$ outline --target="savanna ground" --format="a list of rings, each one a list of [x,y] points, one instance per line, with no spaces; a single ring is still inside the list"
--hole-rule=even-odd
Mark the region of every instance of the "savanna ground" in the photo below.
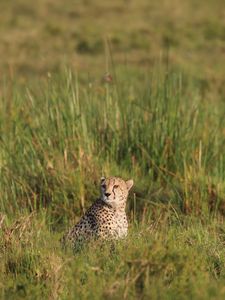
[[[0,208],[0,294],[2,299],[185,299],[225,299],[225,148],[225,5],[223,0],[153,1],[144,0],[136,1],[77,1],[29,0],[1,1],[0,38]],[[80,253],[75,254],[60,248],[59,240],[65,230],[77,221],[83,212],[99,194],[99,178],[104,174],[134,179],[135,185],[129,198],[127,210],[131,229],[127,239],[114,244],[91,243]],[[111,76],[104,76],[107,71]]]

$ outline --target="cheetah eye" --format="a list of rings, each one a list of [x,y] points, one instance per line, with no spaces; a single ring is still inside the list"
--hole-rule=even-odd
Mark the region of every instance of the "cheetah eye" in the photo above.
[[[114,185],[114,187],[115,189],[119,187],[119,185]]]
[[[106,189],[106,185],[104,183],[102,186],[103,189]]]

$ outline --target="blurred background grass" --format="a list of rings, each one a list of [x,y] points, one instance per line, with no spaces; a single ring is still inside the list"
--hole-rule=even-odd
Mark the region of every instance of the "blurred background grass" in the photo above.
[[[1,16],[0,26],[0,232],[0,294],[3,299],[38,299],[42,297],[52,299],[96,299],[108,297],[114,299],[146,298],[151,299],[222,299],[224,295],[225,185],[225,131],[224,126],[225,104],[225,1],[146,1],[71,1],[38,0],[34,3],[28,0],[0,1]],[[94,243],[79,255],[62,252],[58,240],[64,230],[75,222],[99,194],[99,178],[103,175],[115,175],[134,179],[135,185],[128,202],[130,233],[128,239],[114,246]]]
[[[65,65],[79,72],[84,70],[97,76],[105,71],[106,65],[105,60],[107,56],[106,42],[109,41],[115,64],[127,64],[136,68],[149,69],[157,60],[162,59],[163,53],[169,49],[170,53],[170,63],[189,72],[201,80],[203,85],[216,85],[223,90],[224,83],[224,49],[225,31],[224,2],[220,0],[197,1],[193,0],[182,2],[176,0],[164,1],[148,1],[144,0],[136,1],[129,0],[125,1],[78,1],[65,0],[65,2],[48,0],[38,0],[34,3],[26,0],[20,0],[0,1],[0,8],[3,13],[0,22],[0,61],[1,77],[8,73],[12,76],[19,75],[20,79],[27,80],[35,76],[46,76],[46,72],[54,72],[64,69]]]

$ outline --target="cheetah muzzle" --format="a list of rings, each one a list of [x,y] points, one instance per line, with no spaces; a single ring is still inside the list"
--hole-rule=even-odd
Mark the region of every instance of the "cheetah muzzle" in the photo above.
[[[76,243],[80,241],[89,240],[93,237],[98,238],[105,240],[119,239],[127,236],[128,226],[127,218],[125,210],[126,206],[126,203],[129,191],[133,185],[133,180],[124,181],[123,179],[116,177],[111,177],[107,178],[101,177],[101,197],[94,202],[93,204],[82,217],[78,223],[73,227],[63,236],[62,243],[65,244],[69,242],[71,244],[75,247]]]

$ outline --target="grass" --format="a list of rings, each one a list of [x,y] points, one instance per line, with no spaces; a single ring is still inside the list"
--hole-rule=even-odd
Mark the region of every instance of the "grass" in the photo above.
[[[114,1],[110,3],[100,1],[67,1],[38,0],[34,3],[26,0],[0,2],[0,7],[4,13],[0,21],[0,251],[0,299],[7,299],[197,299],[224,299],[225,186],[224,73],[224,1],[199,1],[189,0],[182,3],[175,1]],[[125,240],[114,243],[91,242],[79,253],[61,249],[59,240],[66,229],[74,224],[99,194],[99,182],[102,175],[120,176],[126,179],[133,178],[135,183],[128,201],[129,235]],[[113,80],[106,80],[105,72],[109,73]]]
[[[34,214],[19,219],[16,224],[4,229],[4,260],[1,260],[1,266],[3,270],[2,277],[2,298],[9,299],[37,299],[41,297],[57,299],[87,299],[92,298],[97,299],[107,297],[111,299],[132,298],[140,297],[154,299],[192,299],[209,299],[214,298],[219,299],[224,297],[224,231],[218,223],[210,222],[203,225],[199,221],[188,218],[181,225],[167,212],[164,216],[158,215],[157,221],[140,225],[132,230],[126,240],[116,244],[114,248],[107,244],[102,245],[94,243],[90,245],[81,253],[75,256],[71,253],[63,253],[59,247],[56,234],[50,232],[43,219]]]
[[[2,226],[1,239],[1,297],[7,299],[36,299],[41,297],[57,299],[90,298],[149,298],[153,299],[220,298],[224,296],[223,282],[224,278],[224,188],[225,162],[223,152],[225,139],[223,126],[224,106],[222,99],[218,98],[213,102],[204,100],[200,91],[201,87],[191,77],[169,67],[158,66],[155,70],[146,73],[141,80],[126,68],[114,69],[114,81],[110,83],[84,81],[80,84],[79,77],[68,71],[58,76],[25,88],[14,83],[6,83],[1,102],[1,200]],[[135,186],[128,202],[128,212],[130,223],[129,238],[114,245],[93,243],[76,255],[60,248],[59,240],[64,230],[74,223],[98,195],[99,177],[111,174],[134,179]]]
[[[57,72],[67,65],[73,70],[92,72],[97,76],[101,76],[105,69],[105,46],[106,40],[110,41],[115,61],[119,63],[132,65],[138,69],[152,66],[154,62],[169,45],[171,54],[171,63],[180,66],[203,81],[207,81],[211,89],[212,81],[216,81],[218,86],[223,90],[224,66],[224,57],[223,53],[225,38],[224,4],[223,0],[211,1],[213,0],[201,1],[188,0],[182,3],[176,0],[166,1],[154,1],[141,0],[137,2],[133,0],[125,1],[116,0],[112,2],[105,2],[101,0],[91,1],[76,1],[66,0],[62,3],[50,0],[38,0],[34,3],[27,0],[19,0],[15,1],[0,1],[0,9],[5,12],[0,21],[0,66],[2,73],[17,77],[17,81],[26,82],[32,77],[45,77],[48,72]]]

